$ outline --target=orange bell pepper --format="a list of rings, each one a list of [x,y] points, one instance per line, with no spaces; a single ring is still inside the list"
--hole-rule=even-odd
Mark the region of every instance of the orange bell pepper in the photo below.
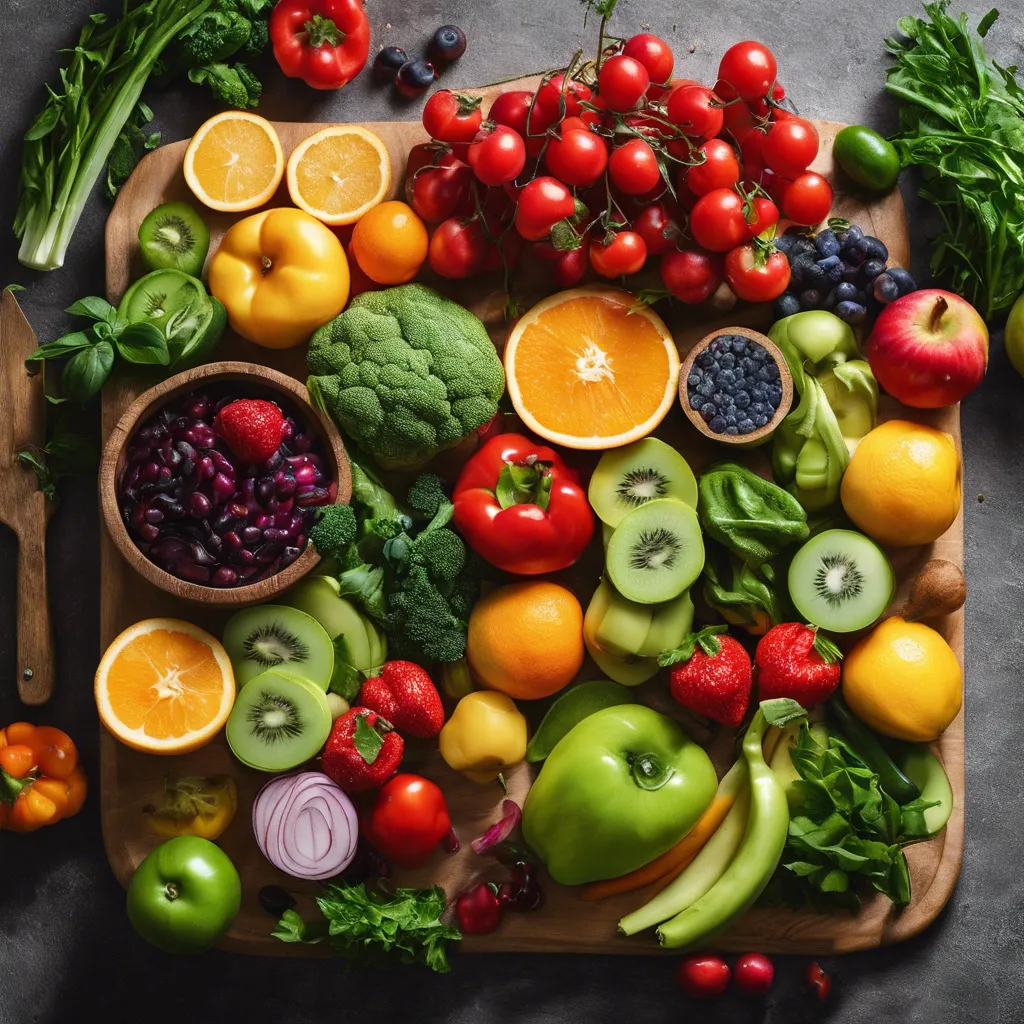
[[[78,752],[72,740],[61,730],[48,726],[36,726],[19,721],[0,731],[0,828],[21,832],[32,831],[76,814],[83,804],[87,789],[85,775],[78,763]]]

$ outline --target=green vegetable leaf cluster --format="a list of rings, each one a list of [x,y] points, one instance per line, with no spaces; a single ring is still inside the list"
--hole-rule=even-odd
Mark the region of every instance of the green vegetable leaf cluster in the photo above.
[[[57,411],[50,438],[42,447],[26,446],[15,453],[16,459],[24,466],[33,470],[36,476],[39,489],[50,501],[58,497],[58,486],[63,479],[79,476],[88,476],[94,472],[98,464],[98,449],[86,424],[72,421],[72,415],[65,406]]]
[[[902,100],[899,132],[892,140],[904,166],[921,166],[924,183],[919,194],[935,206],[945,222],[945,230],[932,242],[932,270],[972,303],[987,321],[1009,308],[1024,285],[1024,90],[1016,78],[1016,67],[1004,68],[986,57],[983,41],[999,15],[993,8],[972,31],[966,13],[955,19],[948,15],[949,0],[923,4],[927,18],[903,17],[897,25],[902,36],[885,41],[897,64],[888,71],[886,89]]]
[[[327,943],[350,963],[374,963],[396,958],[405,963],[420,963],[439,973],[446,973],[451,969],[447,954],[447,942],[462,939],[459,929],[440,921],[446,906],[446,894],[439,885],[428,889],[396,888],[392,894],[368,888],[366,884],[350,885],[342,883],[325,885],[317,903],[325,921],[308,924],[293,910],[286,911],[272,935],[283,942]]]
[[[156,148],[160,143],[161,136],[159,132],[147,133],[142,129],[152,119],[153,113],[150,107],[140,100],[114,143],[107,160],[105,190],[109,199],[113,201],[120,189],[130,176],[136,165],[145,153]]]

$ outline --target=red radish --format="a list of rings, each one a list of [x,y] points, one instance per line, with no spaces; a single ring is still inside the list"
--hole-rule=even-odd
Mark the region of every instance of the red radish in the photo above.
[[[825,1002],[829,995],[831,986],[830,976],[823,970],[817,961],[812,961],[808,966],[805,972],[805,981],[820,1002]]]
[[[730,977],[730,970],[726,962],[719,957],[711,955],[693,955],[682,958],[677,968],[677,981],[690,998],[711,999],[721,996],[729,985]]]
[[[773,985],[775,971],[771,960],[763,954],[757,953],[748,953],[740,957],[735,966],[733,975],[736,987],[741,991],[750,995],[765,995]]]

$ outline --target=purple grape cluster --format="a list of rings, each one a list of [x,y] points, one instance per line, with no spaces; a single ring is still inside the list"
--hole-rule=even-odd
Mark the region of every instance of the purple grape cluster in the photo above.
[[[283,408],[282,444],[265,464],[241,464],[212,428],[217,411],[240,396],[209,390],[189,394],[156,412],[132,436],[127,451],[127,463],[119,483],[120,512],[130,536],[142,552],[160,568],[183,580],[224,589],[253,583],[268,578],[294,562],[303,550],[318,507],[335,502],[338,484],[327,477],[320,438],[303,430],[294,412]]]

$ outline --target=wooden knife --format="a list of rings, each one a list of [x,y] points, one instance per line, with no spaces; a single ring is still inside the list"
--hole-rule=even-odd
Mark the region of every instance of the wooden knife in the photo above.
[[[32,444],[40,448],[45,444],[46,403],[41,375],[29,376],[23,361],[37,346],[36,337],[12,293],[5,290],[0,298],[0,520],[12,529],[19,541],[17,616],[17,666],[19,695],[25,704],[40,705],[51,697],[54,684],[54,647],[46,580],[45,532],[53,504],[38,488],[35,474],[15,456],[18,451]]]

